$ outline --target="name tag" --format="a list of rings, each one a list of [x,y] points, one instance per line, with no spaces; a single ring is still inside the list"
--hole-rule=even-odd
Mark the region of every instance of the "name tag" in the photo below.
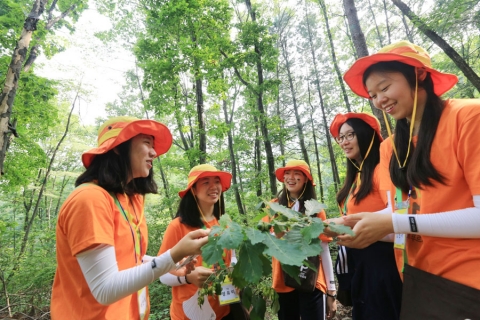
[[[220,295],[219,296],[219,304],[223,306],[224,305],[232,304],[233,303],[240,302],[240,298],[237,293],[236,289],[232,284],[229,278],[226,278],[222,285],[222,291]]]
[[[403,250],[405,249],[405,241],[406,237],[405,234],[395,234],[394,248],[395,248]],[[407,204],[407,208],[400,208],[395,210],[395,213],[402,214],[407,214],[407,210],[408,206]]]
[[[146,287],[144,287],[137,292],[138,302],[140,319],[142,319],[142,320],[146,318],[146,313],[148,305],[146,290]]]

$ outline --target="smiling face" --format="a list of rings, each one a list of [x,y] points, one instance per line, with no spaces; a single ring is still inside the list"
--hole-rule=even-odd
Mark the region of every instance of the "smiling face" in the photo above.
[[[156,153],[153,147],[154,143],[153,137],[148,135],[140,134],[131,139],[130,153],[131,179],[143,177],[144,178],[148,177],[149,173],[152,168],[152,162],[156,155]]]
[[[220,198],[222,191],[222,187],[220,179],[217,175],[212,177],[205,177],[201,178],[196,182],[192,188],[192,190],[194,193],[200,206],[207,205],[214,205]]]
[[[357,136],[355,133],[352,140],[348,140],[347,138],[350,134],[354,133],[354,130],[349,124],[345,123],[341,126],[339,133],[339,137],[344,137],[343,141],[339,144],[348,159],[358,162],[356,163],[361,163],[362,158]]]
[[[370,96],[375,107],[382,110],[391,115],[394,119],[398,120],[406,118],[410,120],[413,112],[414,96],[414,91],[403,74],[399,72],[387,72],[373,71],[368,77],[365,82],[365,86]]]
[[[284,182],[285,186],[289,193],[291,197],[296,198],[298,198],[302,192],[308,179],[302,171],[298,170],[286,170],[284,173]]]

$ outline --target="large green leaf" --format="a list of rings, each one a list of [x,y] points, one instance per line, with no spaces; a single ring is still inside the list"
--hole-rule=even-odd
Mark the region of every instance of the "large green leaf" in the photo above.
[[[233,284],[241,288],[246,285],[237,281],[243,278],[249,283],[257,283],[263,275],[263,269],[259,267],[263,265],[262,259],[263,255],[264,245],[260,243],[253,245],[248,241],[245,241],[241,246],[238,253],[238,262],[234,267],[232,275],[233,277]]]
[[[305,201],[304,205],[306,210],[305,209],[305,214],[309,216],[313,216],[317,214],[323,210],[326,209],[326,205],[323,204],[314,199],[309,200]]]
[[[256,244],[264,241],[266,237],[266,234],[254,228],[248,227],[244,228],[246,236],[249,239],[252,244]]]
[[[327,223],[323,224],[330,229],[333,232],[340,234],[347,234],[352,236],[356,235],[355,234],[351,228],[347,226],[338,224],[333,223],[335,222],[330,222],[331,223]]]
[[[289,219],[294,221],[299,220],[302,216],[303,215],[299,213],[286,207],[275,202],[266,202],[267,205],[271,207],[269,208],[274,211],[283,215]]]
[[[274,257],[282,263],[292,265],[301,265],[303,260],[305,256],[302,252],[302,246],[297,243],[291,243],[285,240],[279,239],[269,234],[263,242],[267,247],[265,253],[269,255]]]
[[[321,222],[319,223],[313,223],[305,227],[301,230],[301,233],[304,237],[305,241],[309,241],[309,239],[318,238],[323,231],[324,227],[323,223]]]
[[[202,257],[205,262],[210,265],[214,264],[222,260],[222,256],[224,252],[222,246],[218,244],[219,237],[214,237],[213,232],[214,228],[212,228],[212,232],[209,236],[209,240],[207,244],[205,244],[202,248]]]
[[[218,245],[224,248],[229,249],[235,249],[239,247],[243,240],[244,236],[242,231],[242,227],[236,223],[232,221],[228,215],[221,216],[220,223],[223,228],[224,226],[223,232],[219,236]]]

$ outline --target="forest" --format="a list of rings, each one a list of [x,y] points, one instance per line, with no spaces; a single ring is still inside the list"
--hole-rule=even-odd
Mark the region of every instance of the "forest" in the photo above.
[[[55,272],[55,234],[56,218],[63,201],[74,188],[75,179],[82,172],[81,153],[96,145],[97,128],[106,118],[98,117],[93,124],[85,125],[75,110],[89,95],[80,78],[73,81],[60,81],[39,76],[36,63],[40,56],[52,60],[68,46],[62,35],[67,33],[75,35],[77,22],[90,10],[94,10],[110,19],[112,28],[94,35],[104,43],[120,45],[134,55],[136,67],[123,74],[125,84],[117,98],[104,105],[108,117],[126,115],[157,120],[167,125],[173,134],[174,142],[169,152],[154,161],[154,172],[160,193],[147,196],[145,213],[149,227],[149,255],[156,255],[167,225],[175,215],[179,200],[178,191],[185,188],[189,169],[204,162],[232,173],[232,187],[225,193],[227,213],[238,223],[254,226],[260,202],[274,198],[282,186],[275,177],[275,170],[291,159],[303,159],[310,165],[316,184],[318,201],[325,204],[328,217],[338,215],[335,196],[345,176],[345,156],[329,133],[329,125],[336,113],[365,112],[376,115],[385,131],[384,120],[368,101],[353,94],[342,79],[343,74],[357,58],[368,55],[395,41],[408,40],[430,51],[434,68],[458,75],[459,83],[443,98],[479,98],[480,79],[476,71],[480,66],[480,2],[472,0],[133,0],[0,0],[0,72],[3,90],[0,95],[0,318],[49,319],[49,307],[52,283]],[[157,282],[150,285],[151,319],[168,319],[171,296],[169,288]],[[257,284],[259,288],[268,288],[270,284],[268,277]]]

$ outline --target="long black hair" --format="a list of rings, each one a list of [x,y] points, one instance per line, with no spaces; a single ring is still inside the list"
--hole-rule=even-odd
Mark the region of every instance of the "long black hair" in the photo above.
[[[380,160],[380,139],[373,128],[361,119],[357,118],[351,118],[345,121],[354,131],[360,151],[361,156],[364,161],[360,174],[361,184],[357,192],[353,193],[354,203],[356,204],[360,203],[360,201],[368,196],[373,190],[372,186],[373,182],[373,176],[375,168]],[[354,165],[349,159],[346,160],[347,172],[343,187],[338,191],[336,198],[338,205],[345,201],[355,180],[358,169]],[[368,149],[372,140],[372,136],[374,140],[368,156],[365,158]],[[357,167],[359,167],[361,163],[356,163]]]
[[[194,196],[191,188],[184,196],[180,201],[179,207],[176,214],[176,217],[180,217],[182,223],[187,225],[191,227],[196,227],[201,228],[204,224],[201,219],[201,214],[198,206]],[[225,206],[224,197],[222,192],[219,200],[214,204],[214,208],[213,213],[217,220],[225,213]]]
[[[393,152],[390,162],[390,175],[394,184],[404,192],[408,192],[411,186],[421,189],[424,186],[430,186],[433,184],[432,179],[446,185],[445,178],[433,165],[430,159],[431,148],[444,107],[444,101],[434,93],[434,85],[429,72],[423,81],[418,80],[418,86],[424,89],[427,94],[427,98],[425,107],[421,121],[416,148],[412,143],[410,147],[411,151],[407,160],[405,168],[401,169]],[[392,62],[380,62],[369,67],[365,72],[363,76],[363,84],[372,72],[400,72],[406,79],[411,88],[415,91],[416,79],[415,67],[399,62],[394,61]],[[409,138],[409,124],[407,119],[401,119],[396,122],[394,142],[397,150],[400,161],[404,161],[407,154]]]
[[[125,193],[130,196],[134,194],[139,194],[144,195],[148,193],[157,193],[157,186],[153,178],[153,167],[146,178],[142,177],[132,179],[128,182],[129,177],[133,174],[130,161],[131,139],[117,146],[114,150],[110,150],[104,154],[96,155],[93,159],[90,165],[77,179],[75,183],[76,187],[83,183],[91,182],[95,180],[97,185],[103,188],[109,192],[118,193]]]
[[[317,199],[315,189],[311,181],[307,178],[307,181],[305,186],[305,190],[301,196],[298,200],[300,205],[299,210],[299,212],[304,213],[305,213],[305,207],[304,205],[305,201],[313,199]],[[279,191],[277,195],[278,203],[287,207],[289,207],[288,198],[287,199],[288,192],[284,183],[282,190]]]

